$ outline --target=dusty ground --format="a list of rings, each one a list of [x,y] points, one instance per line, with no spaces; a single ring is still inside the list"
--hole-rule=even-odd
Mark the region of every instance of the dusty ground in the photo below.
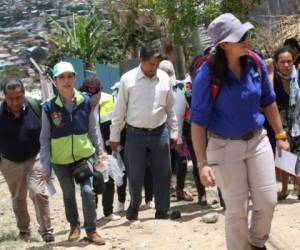
[[[77,249],[81,248],[88,249],[93,249],[100,248],[104,250],[113,249],[128,249],[132,250],[143,249],[170,249],[174,250],[191,249],[226,249],[225,245],[224,230],[224,215],[222,210],[217,206],[202,209],[194,202],[177,202],[173,197],[171,205],[172,207],[182,211],[182,218],[176,221],[164,220],[153,220],[155,210],[142,210],[139,214],[139,221],[135,222],[128,222],[124,216],[121,220],[114,222],[109,222],[102,218],[102,206],[98,207],[98,230],[101,235],[105,237],[107,242],[105,246],[97,246],[83,242],[79,242],[71,243],[66,241],[69,227],[65,220],[64,211],[62,200],[62,194],[57,184],[57,193],[50,200],[52,221],[55,232],[55,242],[50,244],[46,244],[42,242],[36,230],[37,226],[32,203],[30,200],[28,203],[32,220],[32,238],[31,242],[27,243],[15,240],[17,233],[14,216],[12,211],[9,193],[5,182],[0,175],[0,187],[1,191],[0,206],[0,249],[26,249],[30,250],[41,249]],[[300,249],[300,202],[296,202],[296,197],[291,195],[285,202],[278,205],[274,217],[272,231],[267,245],[268,249]],[[206,224],[201,221],[201,216],[209,212],[217,212],[219,216],[218,222],[214,224]],[[216,199],[216,193],[215,189],[209,189],[209,201]],[[194,191],[191,180],[187,182],[187,187]],[[78,191],[78,203],[81,212],[81,203]],[[85,232],[82,229],[82,238]]]

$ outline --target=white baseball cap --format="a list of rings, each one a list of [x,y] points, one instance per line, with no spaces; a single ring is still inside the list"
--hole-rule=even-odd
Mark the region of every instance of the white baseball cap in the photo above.
[[[56,77],[62,74],[62,73],[69,72],[70,72],[76,75],[76,73],[71,63],[62,61],[58,63],[53,67],[52,73],[53,71],[53,77]]]

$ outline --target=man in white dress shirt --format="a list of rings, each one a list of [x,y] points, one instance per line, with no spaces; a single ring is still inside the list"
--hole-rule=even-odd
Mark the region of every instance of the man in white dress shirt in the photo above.
[[[140,49],[140,65],[122,76],[120,83],[116,106],[112,121],[110,137],[110,143],[112,150],[117,151],[120,140],[120,133],[123,121],[127,123],[127,129],[125,149],[125,154],[127,162],[129,183],[129,187],[131,198],[130,204],[126,216],[128,220],[135,220],[138,216],[138,210],[141,203],[141,191],[144,180],[145,170],[149,161],[153,179],[156,214],[154,218],[161,219],[174,218],[170,210],[170,184],[171,176],[170,147],[176,146],[177,136],[177,122],[173,106],[175,101],[169,76],[164,72],[158,68],[160,61],[161,51],[159,47],[149,43]]]

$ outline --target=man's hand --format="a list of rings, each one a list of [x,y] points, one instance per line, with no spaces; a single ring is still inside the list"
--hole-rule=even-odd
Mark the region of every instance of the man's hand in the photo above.
[[[170,147],[171,149],[175,149],[176,148],[177,140],[178,139],[172,139],[171,137],[170,142]]]
[[[177,143],[175,149],[177,150],[175,151],[181,152],[182,146],[183,144],[182,143],[180,144]]]
[[[45,171],[42,175],[42,179],[47,182],[49,182],[49,180],[51,176],[51,174],[46,172]]]
[[[104,153],[100,154],[94,162],[94,166],[93,164],[94,169],[101,172],[103,169],[104,168],[105,168],[104,162],[108,159],[108,154],[106,152],[102,152]]]
[[[290,148],[289,142],[286,140],[276,140],[276,147],[278,152],[279,158],[281,155],[281,151],[283,150],[288,151]]]
[[[269,74],[274,72],[274,68],[273,59],[271,58],[269,58],[265,60],[266,66],[267,66],[267,70]]]
[[[207,165],[206,165],[199,169],[199,176],[202,184],[206,187],[213,187],[215,184],[215,177],[211,167]]]
[[[109,143],[112,151],[117,152],[118,152],[118,148],[120,144],[119,142],[114,142],[110,141]]]
[[[101,95],[100,94],[97,94],[93,95],[90,99],[90,103],[92,108],[95,108],[96,106],[99,102]]]

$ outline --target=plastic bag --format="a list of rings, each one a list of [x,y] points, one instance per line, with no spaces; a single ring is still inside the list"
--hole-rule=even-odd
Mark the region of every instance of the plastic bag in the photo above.
[[[105,152],[104,154],[101,154],[94,162],[94,166],[93,166],[96,171],[101,172],[103,176],[104,182],[108,182],[109,177],[108,175],[108,171],[107,164],[105,164],[106,160],[107,162],[108,156]]]
[[[102,173],[104,180],[104,182],[108,182],[110,176],[112,178],[117,186],[119,186],[123,185],[123,178],[124,174],[122,169],[119,166],[119,164],[117,158],[121,157],[110,155],[104,154],[99,157],[95,163],[94,168],[98,171]],[[125,169],[123,162],[122,162],[124,169]]]
[[[113,154],[113,156],[117,161],[118,167],[119,165],[120,170],[124,172],[125,170],[125,166],[121,156],[119,152],[113,152],[112,156]]]
[[[122,170],[120,168],[117,160],[114,156],[110,155],[107,161],[107,163],[108,175],[112,178],[117,186],[119,186],[123,185],[123,178],[124,174]]]

